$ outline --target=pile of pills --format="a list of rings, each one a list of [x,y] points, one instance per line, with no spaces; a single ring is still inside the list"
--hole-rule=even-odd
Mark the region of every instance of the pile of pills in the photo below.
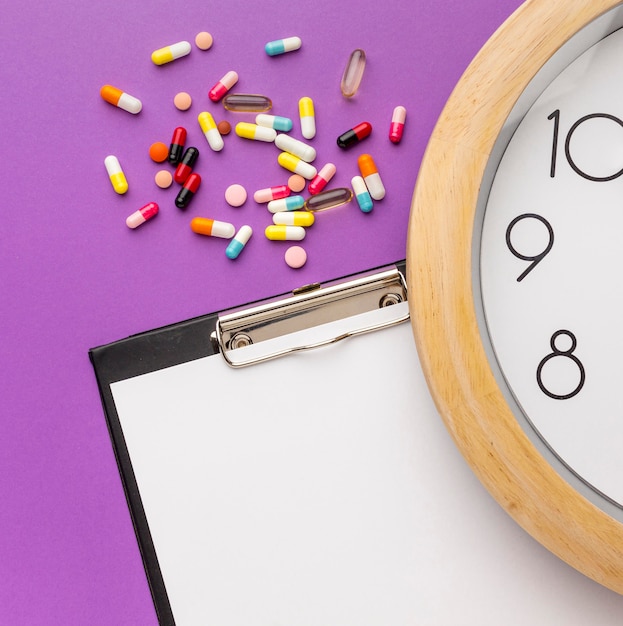
[[[317,157],[316,150],[309,142],[316,136],[316,117],[313,99],[305,95],[298,100],[300,130],[305,142],[288,134],[294,127],[293,119],[272,114],[272,99],[264,95],[231,92],[239,79],[238,72],[231,70],[212,85],[206,94],[211,102],[222,104],[225,111],[255,114],[254,122],[242,121],[234,125],[235,135],[243,140],[273,144],[279,151],[276,158],[280,166],[290,173],[287,183],[258,190],[253,193],[254,202],[265,205],[273,223],[265,227],[265,238],[275,241],[302,241],[319,213],[355,201],[363,213],[371,213],[375,202],[383,199],[386,191],[372,154],[361,154],[356,160],[359,174],[351,178],[351,187],[327,188],[338,170],[334,162],[325,162],[319,170],[313,164]],[[165,190],[175,183],[179,186],[174,205],[183,212],[189,207],[201,185],[201,176],[193,169],[200,156],[200,148],[187,145],[188,130],[180,126],[174,128],[168,145],[161,141],[153,142],[149,148],[149,156],[154,163],[167,163],[170,169],[160,169],[155,176],[155,184]],[[190,223],[191,230],[199,235],[230,240],[224,252],[229,259],[237,259],[254,233],[248,223],[236,228],[233,224],[206,217],[194,217]],[[220,153],[232,128],[227,120],[216,121],[210,111],[201,111],[196,119],[210,151]],[[353,98],[358,91],[365,70],[366,56],[364,50],[356,49],[350,55],[342,76],[340,88],[344,98]],[[133,115],[138,115],[144,106],[138,98],[110,85],[104,85],[99,92],[104,101]],[[372,134],[372,125],[367,121],[362,121],[338,136],[336,142],[340,150],[350,150]],[[157,65],[168,64],[191,53],[192,47],[189,41],[182,41],[153,51],[151,61]],[[128,191],[128,182],[116,155],[108,155],[103,161],[114,191],[122,195]],[[302,47],[302,41],[298,36],[267,42],[264,52],[271,57],[294,52]],[[136,228],[159,214],[159,205],[151,200],[128,217],[125,222],[129,228]],[[403,106],[396,106],[392,112],[388,140],[397,145],[402,139],[407,111]],[[232,207],[240,207],[247,201],[248,193],[242,184],[232,184],[224,192],[225,201]],[[307,259],[307,252],[299,245],[293,245],[285,252],[285,262],[292,268],[302,267]],[[189,110],[193,101],[189,93],[180,92],[174,96],[174,106],[181,111]],[[195,44],[199,50],[209,50],[214,43],[211,33],[201,32],[195,38]],[[309,195],[306,199],[302,194],[307,185]]]

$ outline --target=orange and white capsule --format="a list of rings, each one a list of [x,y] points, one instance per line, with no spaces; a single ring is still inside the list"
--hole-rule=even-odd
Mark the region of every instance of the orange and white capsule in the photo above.
[[[311,180],[316,176],[317,172],[316,168],[312,165],[304,161],[298,157],[288,152],[281,152],[278,157],[278,163],[284,168],[294,173],[303,176],[306,180]]]
[[[110,179],[113,188],[116,193],[122,195],[126,193],[128,189],[128,184],[124,173],[121,168],[118,158],[113,155],[109,155],[104,160],[104,164]]]
[[[406,116],[406,109],[402,106],[397,106],[394,110],[392,116],[389,133],[389,138],[391,142],[396,144],[401,141],[403,134]]]
[[[310,97],[304,97],[299,100],[299,112],[301,127],[301,132],[304,138],[311,139],[315,137],[316,133],[315,111],[313,102]]]
[[[386,191],[383,184],[375,163],[371,155],[367,154],[362,154],[358,159],[358,163],[359,169],[368,189],[371,197],[375,200],[381,200],[385,195]]]
[[[213,117],[211,113],[205,111],[198,114],[198,121],[202,131],[203,132],[210,147],[213,151],[217,152],[222,150],[224,146],[224,142]]]
[[[117,88],[110,85],[105,85],[101,88],[100,93],[101,97],[107,102],[132,114],[138,114],[142,108],[142,104],[140,100],[124,92]]]
[[[208,95],[211,101],[216,102],[220,101],[238,80],[238,74],[234,71],[229,71],[212,87],[208,93]]]
[[[235,235],[235,228],[233,224],[202,217],[196,217],[191,220],[191,230],[200,235],[230,239]]]
[[[191,50],[191,44],[187,41],[181,41],[154,51],[151,56],[152,62],[157,65],[163,65],[190,54]]]

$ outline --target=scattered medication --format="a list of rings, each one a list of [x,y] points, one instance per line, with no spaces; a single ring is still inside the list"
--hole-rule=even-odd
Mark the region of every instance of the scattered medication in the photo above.
[[[169,151],[169,149],[164,143],[160,142],[155,142],[150,146],[149,151],[149,155],[152,160],[157,163],[161,163],[167,160]]]
[[[176,183],[183,185],[191,174],[199,155],[199,150],[195,147],[190,147],[185,151],[181,160],[177,166],[173,178]]]
[[[315,137],[316,133],[315,113],[314,106],[312,99],[308,97],[304,97],[299,100],[299,112],[301,127],[301,131],[304,138],[311,139]]]
[[[189,109],[192,104],[192,97],[186,92],[178,92],[174,97],[174,105],[177,109],[181,111],[185,111]]]
[[[267,206],[269,212],[274,213],[292,211],[296,211],[303,208],[305,204],[305,199],[299,195],[295,195],[284,198],[270,201]]]
[[[227,93],[238,81],[238,74],[234,71],[229,71],[209,90],[208,95],[213,102],[219,102]]]
[[[129,228],[134,229],[153,217],[158,213],[159,209],[158,203],[150,202],[129,216],[126,220],[126,224]]]
[[[182,41],[177,43],[164,47],[153,52],[151,56],[152,62],[157,65],[163,65],[188,55],[191,51],[191,44],[187,41]]]
[[[138,114],[142,108],[142,104],[140,100],[124,92],[117,88],[110,85],[105,85],[101,88],[100,93],[101,97],[107,102],[132,114]]]
[[[312,165],[304,161],[298,157],[287,152],[281,152],[278,157],[278,163],[284,168],[309,180],[313,179],[317,172],[316,168]]]
[[[173,177],[171,173],[167,170],[159,170],[156,174],[154,178],[156,184],[160,189],[165,189],[170,187],[173,181]]]
[[[269,142],[273,142],[277,135],[276,130],[247,122],[239,122],[235,127],[235,132],[239,137],[251,140]]]
[[[128,191],[128,183],[117,157],[113,155],[109,155],[104,160],[104,164],[113,188],[116,193],[122,195]]]
[[[353,128],[341,134],[337,139],[337,145],[343,149],[347,149],[355,145],[370,135],[372,131],[372,125],[368,122],[362,122]]]
[[[284,225],[288,225],[306,227],[312,226],[315,220],[314,213],[307,211],[290,211],[288,212],[278,212],[273,215],[273,223],[277,225],[281,224]]]
[[[208,50],[212,47],[213,43],[213,36],[209,32],[203,31],[196,35],[195,40],[195,44],[199,49],[204,51]]]
[[[259,190],[254,193],[254,200],[258,203],[265,203],[287,197],[290,195],[290,188],[286,185],[280,185],[262,189]]]
[[[186,209],[197,191],[201,183],[201,178],[199,174],[193,172],[189,175],[175,200],[175,205],[180,209]]]
[[[351,54],[346,65],[341,81],[341,91],[343,96],[347,98],[353,97],[357,92],[360,86],[366,63],[366,53],[361,49],[355,49]]]
[[[256,94],[245,94],[238,93],[234,94],[228,94],[223,99],[223,105],[225,109],[234,112],[262,112],[270,110],[272,107],[272,103],[271,99],[265,96]]]
[[[266,43],[265,48],[265,52],[270,56],[277,56],[288,52],[295,51],[301,48],[302,42],[299,37],[294,36]]]
[[[311,146],[295,138],[285,134],[277,134],[274,140],[275,145],[283,151],[292,154],[309,163],[316,159],[316,150]]]
[[[226,120],[222,120],[217,124],[217,128],[222,136],[224,135],[228,135],[231,131],[231,124]]]
[[[306,200],[305,205],[305,210],[313,212],[319,212],[335,208],[351,201],[353,196],[352,191],[348,188],[337,188],[325,191],[324,191]]]
[[[238,184],[231,184],[225,191],[225,199],[228,204],[233,207],[240,207],[246,202],[247,198],[247,191],[242,185]]]
[[[270,115],[265,113],[261,113],[256,116],[255,121],[257,125],[275,129],[276,131],[287,132],[291,131],[293,127],[293,123],[291,119],[286,117]]]
[[[181,127],[178,127],[174,129],[169,149],[168,162],[172,165],[177,165],[181,160],[184,153],[184,148],[187,136],[187,132],[185,128]]]
[[[310,194],[315,195],[321,192],[336,173],[336,166],[332,163],[328,163],[323,166],[309,184],[308,190]]]
[[[227,257],[233,260],[237,258],[240,254],[249,240],[252,234],[251,226],[245,225],[239,229],[234,238],[227,247],[225,252]]]
[[[386,191],[383,184],[375,163],[371,155],[367,154],[362,154],[358,159],[358,163],[359,169],[367,187],[371,197],[375,200],[380,200],[384,198]]]
[[[398,106],[394,108],[391,121],[389,133],[389,138],[391,142],[396,144],[400,142],[403,135],[406,116],[406,109],[402,106]]]
[[[287,185],[291,191],[297,193],[303,190],[306,185],[306,181],[303,177],[298,174],[292,174],[288,179],[288,183]]]
[[[276,225],[271,225],[265,228],[265,235],[267,239],[275,241],[299,241],[305,238],[306,232],[304,228],[300,226]]]
[[[224,146],[224,142],[211,113],[205,111],[198,114],[198,121],[202,131],[207,139],[208,144],[213,151],[218,152],[222,150]]]
[[[286,251],[284,257],[286,264],[290,267],[294,269],[298,269],[302,267],[306,263],[307,259],[307,254],[303,247],[297,246],[290,246]]]
[[[235,228],[233,224],[202,217],[197,217],[192,219],[190,225],[193,232],[206,236],[209,236],[229,239],[233,237],[235,233]]]
[[[362,212],[369,213],[373,208],[373,202],[366,185],[365,182],[361,176],[356,176],[351,179],[351,185],[353,189],[357,203]]]

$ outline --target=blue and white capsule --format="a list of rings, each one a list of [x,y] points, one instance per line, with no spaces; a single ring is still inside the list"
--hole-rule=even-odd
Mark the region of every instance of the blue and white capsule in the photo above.
[[[261,126],[271,128],[277,131],[287,132],[291,131],[293,127],[293,123],[292,119],[285,117],[266,114],[257,114],[255,122],[258,126]]]
[[[358,205],[362,212],[369,213],[373,208],[373,202],[364,180],[361,176],[356,176],[351,179],[351,183]]]
[[[305,199],[300,195],[294,195],[284,198],[270,201],[267,205],[268,210],[272,213],[291,211],[296,211],[302,209],[305,203]]]
[[[302,42],[299,37],[296,36],[268,42],[265,46],[265,52],[270,56],[277,56],[288,52],[295,51],[301,48]]]
[[[225,253],[228,258],[234,260],[239,256],[249,240],[252,234],[252,228],[247,225],[243,225],[238,231],[235,236],[230,242],[227,247]]]

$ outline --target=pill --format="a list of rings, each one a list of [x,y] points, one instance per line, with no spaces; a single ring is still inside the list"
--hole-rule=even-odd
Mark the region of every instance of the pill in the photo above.
[[[278,212],[273,215],[273,223],[277,225],[279,224],[306,227],[312,226],[315,220],[314,213],[307,211],[289,211],[287,212]]]
[[[265,228],[265,235],[267,239],[277,241],[299,241],[305,238],[306,232],[304,228],[299,226],[275,225],[271,225]]]
[[[313,179],[317,172],[316,168],[312,165],[304,161],[298,157],[287,152],[281,152],[278,157],[278,163],[284,168],[296,174],[298,174],[309,180]]]
[[[196,35],[195,40],[195,45],[200,49],[204,51],[210,49],[213,44],[213,36],[209,32],[203,31]]]
[[[234,112],[262,112],[270,110],[272,107],[272,103],[271,99],[265,96],[256,94],[245,94],[238,93],[234,94],[228,94],[223,99],[223,105],[225,109]]]
[[[273,142],[277,134],[275,130],[255,124],[247,122],[239,122],[235,127],[235,132],[239,137],[251,140],[269,142]]]
[[[371,197],[375,200],[381,200],[385,195],[386,191],[383,184],[375,163],[371,155],[367,154],[362,154],[358,159],[358,165],[361,173]]]
[[[126,193],[128,189],[128,183],[117,157],[113,155],[108,155],[104,160],[104,164],[113,188],[116,193],[122,195]]]
[[[278,131],[287,132],[291,131],[293,127],[293,123],[291,119],[283,116],[277,116],[261,113],[256,116],[255,123],[258,125],[274,129]]]
[[[237,207],[241,206],[245,203],[247,198],[247,194],[246,190],[242,185],[238,184],[231,184],[225,191],[225,199],[228,204],[233,207]]]
[[[195,147],[188,147],[185,151],[181,160],[178,164],[174,173],[173,178],[176,183],[183,185],[191,174],[199,155],[199,150]]]
[[[290,195],[290,188],[286,185],[278,185],[280,186],[275,186],[258,190],[254,194],[254,200],[258,203],[265,203],[287,197]]]
[[[323,166],[309,184],[309,194],[315,195],[321,192],[336,173],[336,166],[332,163],[328,163]]]
[[[169,149],[168,162],[172,165],[177,165],[181,160],[184,152],[184,148],[187,136],[187,132],[185,128],[181,127],[178,127],[174,129]]]
[[[192,219],[190,225],[193,232],[206,236],[210,236],[229,239],[235,235],[235,228],[233,224],[202,217],[197,217]]]
[[[189,109],[192,104],[192,97],[186,92],[178,92],[174,97],[174,105],[177,109],[181,111],[185,111]]]
[[[284,198],[270,201],[267,206],[268,210],[272,213],[291,211],[295,211],[304,207],[305,203],[305,199],[299,195],[295,195]]]
[[[391,142],[396,144],[400,142],[402,138],[406,116],[406,109],[402,106],[398,106],[394,108],[389,131],[389,138]]]
[[[275,56],[300,49],[302,44],[301,38],[295,36],[268,42],[265,46],[265,52],[270,56]]]
[[[295,138],[285,134],[278,134],[275,138],[275,145],[283,151],[294,155],[307,162],[312,162],[316,157],[316,150],[311,146]]]
[[[228,121],[224,120],[222,120],[217,124],[217,128],[222,136],[224,135],[228,135],[231,131],[231,125]]]
[[[213,117],[209,112],[205,111],[198,114],[198,122],[207,140],[208,144],[213,151],[218,152],[222,150],[224,146],[224,142],[220,133],[219,132]]]
[[[305,208],[307,211],[318,212],[335,208],[351,201],[353,196],[352,191],[348,188],[335,188],[330,190],[324,191],[307,199],[305,203]]]
[[[101,88],[100,93],[101,97],[107,102],[132,114],[138,114],[142,108],[142,104],[140,100],[124,92],[117,88],[110,85],[105,85]]]
[[[347,149],[355,145],[370,135],[372,131],[372,125],[368,122],[362,122],[353,128],[341,134],[337,139],[337,145],[343,149]]]
[[[341,81],[341,91],[345,98],[352,98],[358,91],[363,75],[366,63],[366,53],[361,49],[355,49],[351,54],[347,62]]]
[[[173,181],[173,177],[171,173],[167,170],[159,170],[156,174],[154,178],[155,182],[157,186],[163,189],[170,187]]]
[[[296,193],[302,191],[305,187],[306,181],[303,177],[298,174],[292,174],[288,179],[288,186],[290,190]]]
[[[164,162],[168,157],[169,148],[165,144],[161,142],[155,142],[150,146],[149,151],[149,155],[152,160],[157,163]]]
[[[312,99],[308,97],[304,97],[299,100],[299,112],[301,127],[301,132],[304,138],[311,139],[316,136],[316,129],[314,105]]]
[[[201,183],[201,176],[193,171],[188,177],[184,183],[175,200],[175,206],[181,209],[186,209],[197,191]]]
[[[182,41],[159,49],[153,52],[151,56],[152,62],[157,65],[163,65],[188,55],[191,51],[191,44],[187,41]]]
[[[307,254],[303,247],[297,246],[290,246],[286,251],[284,257],[286,264],[293,269],[297,269],[301,267],[306,264],[307,258]]]
[[[126,220],[126,224],[129,228],[133,229],[137,227],[153,217],[158,213],[159,209],[158,203],[150,202],[129,216]]]
[[[209,90],[208,95],[210,99],[214,102],[220,101],[238,80],[238,74],[234,71],[229,71]]]
[[[362,212],[367,213],[373,209],[373,202],[366,185],[365,182],[361,176],[356,176],[351,179],[351,185],[353,189],[357,203]]]
[[[252,230],[250,226],[244,224],[238,231],[233,239],[228,245],[225,252],[227,257],[232,260],[237,258],[240,254],[249,240],[252,234]]]

